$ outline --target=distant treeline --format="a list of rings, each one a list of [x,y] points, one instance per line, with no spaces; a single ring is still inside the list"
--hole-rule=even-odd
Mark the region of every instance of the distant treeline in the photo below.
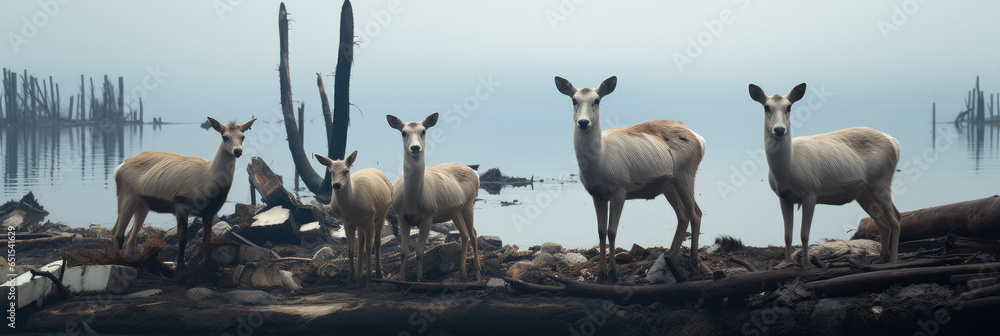
[[[89,103],[87,105],[85,75],[80,75],[79,91],[69,97],[68,108],[63,107],[59,84],[54,82],[51,76],[40,81],[25,70],[19,73],[4,68],[0,109],[0,126],[53,126],[69,124],[103,123],[120,124],[131,124],[140,123],[144,121],[142,99],[138,98],[138,111],[132,108],[126,109],[124,98],[124,77],[118,77],[117,88],[106,74],[98,96],[93,78],[89,78],[90,90]]]

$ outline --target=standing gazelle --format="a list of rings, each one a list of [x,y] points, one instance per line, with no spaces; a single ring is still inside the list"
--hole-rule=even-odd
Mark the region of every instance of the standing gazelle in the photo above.
[[[389,126],[401,132],[404,151],[404,168],[394,187],[392,207],[399,220],[400,244],[401,253],[400,280],[405,281],[410,228],[415,225],[420,229],[416,248],[417,256],[417,281],[422,281],[424,246],[432,224],[452,220],[460,233],[461,246],[460,273],[463,279],[466,275],[466,254],[471,243],[476,281],[481,279],[476,229],[474,227],[474,203],[478,194],[479,182],[479,175],[468,166],[458,163],[445,163],[425,168],[425,140],[426,130],[436,124],[439,114],[433,113],[420,122],[411,122],[405,123],[393,115],[386,115]]]
[[[243,152],[244,132],[250,129],[255,119],[242,124],[230,123],[225,126],[208,116],[211,126],[221,134],[221,142],[212,161],[202,158],[163,152],[143,152],[129,158],[116,168],[114,173],[118,202],[118,217],[113,230],[113,246],[121,249],[127,225],[134,214],[135,223],[125,244],[130,251],[136,251],[137,236],[149,211],[175,214],[177,221],[177,231],[178,249],[177,266],[178,272],[184,268],[187,221],[189,214],[202,217],[205,247],[210,242],[215,216],[226,200],[232,183],[237,159]]]
[[[602,276],[607,273],[609,282],[616,282],[615,241],[619,222],[625,201],[629,199],[652,199],[662,194],[666,197],[675,212],[678,222],[671,248],[671,253],[679,254],[689,222],[692,230],[691,261],[697,263],[698,243],[702,213],[694,197],[695,175],[705,151],[705,140],[681,122],[669,120],[655,120],[627,127],[601,131],[599,104],[603,97],[613,92],[616,86],[617,78],[613,76],[607,79],[595,90],[588,87],[577,89],[568,80],[557,76],[555,82],[557,89],[572,99],[574,114],[574,145],[580,172],[580,181],[593,198],[596,210],[600,243],[599,269]],[[606,259],[610,261],[610,270],[606,271]],[[610,242],[610,247],[606,249],[605,238]],[[610,219],[607,215],[610,203]]]
[[[749,83],[749,93],[751,98],[763,105],[765,113],[764,132],[764,143],[769,169],[769,184],[779,199],[784,222],[786,250],[786,261],[791,262],[791,250],[794,212],[793,205],[800,204],[803,216],[801,232],[803,264],[809,265],[808,248],[808,238],[815,205],[820,204],[842,205],[855,200],[874,220],[880,232],[882,262],[897,262],[897,252],[900,229],[900,215],[891,198],[891,184],[900,153],[900,145],[896,139],[886,134],[867,127],[856,127],[810,136],[791,137],[790,107],[804,96],[807,84],[803,83],[793,88],[787,96],[776,94],[768,97],[759,86]]]
[[[366,285],[374,265],[376,277],[382,278],[380,255],[381,234],[387,213],[391,204],[393,186],[385,174],[375,168],[368,168],[350,173],[359,152],[355,151],[344,160],[334,160],[319,154],[313,154],[317,160],[329,170],[332,190],[331,201],[329,205],[332,213],[342,220],[348,244],[348,253],[352,278],[359,284]]]

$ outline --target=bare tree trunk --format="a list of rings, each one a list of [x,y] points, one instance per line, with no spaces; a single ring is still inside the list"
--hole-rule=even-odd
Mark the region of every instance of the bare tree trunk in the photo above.
[[[339,48],[335,77],[334,96],[333,136],[329,138],[329,158],[343,159],[345,155],[349,123],[350,104],[349,89],[351,70],[353,61],[354,29],[353,9],[349,0],[345,0],[342,7]]]
[[[298,123],[299,135],[300,141],[304,141],[304,103],[300,103],[300,106],[298,110]],[[300,187],[299,184],[300,175],[296,170],[294,177],[294,190],[297,195]]]
[[[85,75],[81,74],[79,102],[79,113],[78,120],[85,120],[85,86],[84,76]]]
[[[313,169],[304,151],[302,141],[296,126],[292,103],[289,72],[288,39],[288,24],[287,13],[284,3],[281,3],[278,16],[280,50],[279,54],[280,60],[279,73],[282,109],[289,147],[296,170],[302,178],[303,182],[310,191],[317,194],[322,192],[322,179]]]
[[[901,213],[900,228],[901,226],[899,241],[906,241],[940,237],[953,233],[959,236],[989,238],[1000,238],[1000,196],[993,196],[985,198],[955,203],[911,211]],[[866,217],[860,221],[855,238],[872,237],[878,236],[879,232],[877,227],[871,217]]]
[[[118,94],[118,112],[120,115],[125,114],[123,96],[124,98],[124,91],[123,76],[119,76],[118,81]]]
[[[331,112],[328,98],[325,92],[325,87],[320,73],[317,73],[317,83],[322,105],[322,111],[324,119],[326,132],[326,136],[328,140],[328,147],[330,141],[333,137],[333,124]],[[329,170],[325,170],[323,182],[323,186],[330,185],[330,174]]]
[[[76,98],[72,96],[70,97],[69,106],[69,114],[67,118],[67,120],[72,120],[74,109],[74,98]]]
[[[144,115],[142,97],[140,96],[138,97],[139,103],[139,122],[142,123],[143,123],[144,119]]]

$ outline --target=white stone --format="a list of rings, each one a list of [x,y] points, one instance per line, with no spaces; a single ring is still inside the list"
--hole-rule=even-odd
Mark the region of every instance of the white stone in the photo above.
[[[0,287],[0,291],[5,294],[9,294],[11,286],[15,288],[17,297],[16,308],[22,308],[34,303],[36,303],[40,306],[44,303],[44,299],[50,295],[55,293],[56,289],[52,281],[45,277],[41,276],[32,276],[30,272],[26,272],[6,282]],[[38,269],[40,271],[47,271],[59,278],[62,268],[62,259],[48,264]]]
[[[547,243],[543,243],[540,247],[540,251],[549,253],[553,254],[562,252],[563,251],[563,247],[561,244],[553,242],[545,242]]]
[[[570,252],[572,253],[567,253],[554,255],[556,259],[566,264],[570,265],[574,265],[582,263],[587,262],[587,258],[581,254],[574,252]]]
[[[117,265],[91,265],[89,266],[77,266],[67,268],[62,278],[62,282],[70,292],[75,294],[82,293],[95,293],[107,290],[113,293],[123,293],[128,291],[137,276],[137,270],[132,267]]]
[[[185,296],[191,300],[196,301],[201,301],[212,297],[216,295],[217,293],[208,288],[200,287],[196,287],[190,289],[185,292]]]
[[[676,280],[668,268],[667,263],[665,258],[665,254],[661,254],[650,268],[644,279],[650,283],[665,283],[669,284],[676,283]]]
[[[284,287],[290,290],[298,290],[302,288],[297,282],[291,272],[286,270],[280,270],[282,280]]]
[[[499,278],[490,278],[487,282],[487,287],[498,288],[504,287],[508,284],[503,279]]]

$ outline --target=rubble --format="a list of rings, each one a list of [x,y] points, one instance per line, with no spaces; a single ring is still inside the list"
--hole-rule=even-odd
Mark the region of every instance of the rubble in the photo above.
[[[68,267],[64,272],[60,280],[72,294],[88,293],[94,293],[101,292],[106,290],[112,293],[118,294],[127,293],[137,278],[137,268],[118,265],[89,265],[87,266],[80,266]]]

